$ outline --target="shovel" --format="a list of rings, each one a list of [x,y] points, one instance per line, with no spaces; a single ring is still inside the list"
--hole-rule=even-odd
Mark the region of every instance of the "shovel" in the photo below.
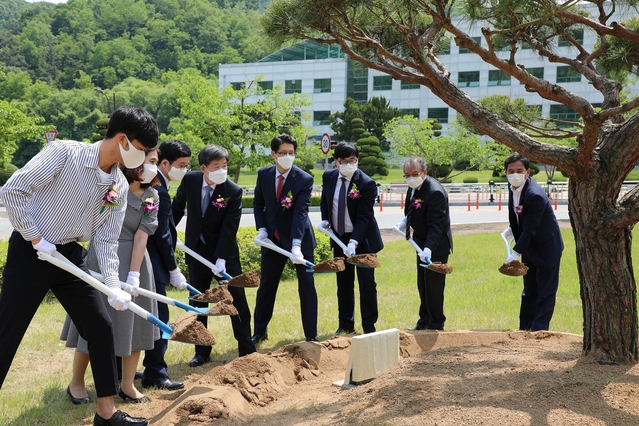
[[[188,312],[193,312],[199,315],[207,315],[208,308],[197,308],[168,297],[159,294],[155,292],[138,287],[137,290],[138,294],[144,297],[150,298],[166,304],[180,308]],[[103,276],[97,272],[90,270],[91,276],[102,282],[104,281]],[[125,283],[120,282],[121,289],[129,285]]]
[[[452,267],[445,265],[446,267],[445,269],[441,269],[431,262],[430,263],[430,259],[426,259],[426,264],[419,263],[419,266],[424,267],[435,272],[443,274],[447,274],[452,272]],[[421,252],[422,250],[416,242],[410,237],[408,240],[417,252]],[[398,228],[393,226],[393,231],[399,235],[406,237],[405,233]]]
[[[343,271],[345,268],[343,264],[343,259],[338,258],[327,261],[319,263],[321,264],[316,265],[311,262],[304,260],[306,266],[308,267],[307,272],[316,273],[331,273]],[[292,258],[292,253],[283,249],[275,244],[268,238],[262,240],[255,238],[254,243],[259,246],[267,248],[279,253],[289,258]],[[330,270],[322,269],[316,270],[317,266],[328,263],[328,262],[341,261],[341,268],[338,262],[336,266],[337,270],[334,268]]]
[[[232,278],[228,273],[222,270],[221,275],[227,281],[228,285],[240,287],[259,287],[259,277],[258,275],[257,285],[254,285],[255,281],[255,272],[253,271],[242,274]],[[176,246],[212,270],[214,266],[213,263],[208,260],[191,249],[178,240]],[[251,285],[242,284],[247,282]]]
[[[347,256],[346,262],[354,265],[358,267],[367,268],[376,268],[380,266],[375,254],[367,254],[357,255],[353,253],[349,256]],[[317,227],[318,231],[323,233],[329,236],[343,251],[346,256],[347,247],[334,233],[330,228],[324,228],[318,225]],[[370,256],[374,257],[374,259],[366,259]]]
[[[498,270],[502,274],[510,276],[522,276],[527,274],[528,267],[518,260],[516,260],[508,263],[504,263]],[[506,244],[507,256],[509,256],[512,254],[511,245],[515,238],[506,238],[502,233],[501,236],[505,243]]]

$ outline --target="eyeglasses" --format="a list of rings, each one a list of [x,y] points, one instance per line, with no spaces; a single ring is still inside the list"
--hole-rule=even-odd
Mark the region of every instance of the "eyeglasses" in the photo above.
[[[276,153],[275,151],[276,156],[281,157],[288,155],[295,156],[295,152],[289,152],[281,151],[277,151]]]
[[[358,163],[358,158],[348,158],[350,159],[339,160],[335,160],[335,161],[338,165],[342,165],[351,164],[353,165]]]
[[[405,179],[410,178],[416,178],[421,176],[421,173],[414,173],[410,175],[404,174],[403,176]]]
[[[189,166],[186,166],[182,167],[174,167],[177,169],[181,171],[187,172],[191,171],[191,167]],[[172,163],[171,166],[173,166]]]

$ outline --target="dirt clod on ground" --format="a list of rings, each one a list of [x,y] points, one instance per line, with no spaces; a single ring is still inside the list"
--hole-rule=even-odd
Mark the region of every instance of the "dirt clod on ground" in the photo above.
[[[201,322],[197,321],[197,314],[188,312],[177,318],[175,322],[171,323],[171,326],[173,330],[170,340],[181,341],[179,342],[188,343],[206,346],[211,346],[216,344],[215,338]]]
[[[311,268],[315,271],[329,271],[340,272],[345,270],[344,258],[334,258],[319,263]]]

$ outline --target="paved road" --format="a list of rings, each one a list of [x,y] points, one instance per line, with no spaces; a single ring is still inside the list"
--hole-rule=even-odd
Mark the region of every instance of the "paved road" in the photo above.
[[[450,208],[451,222],[453,225],[462,224],[474,224],[508,222],[508,217],[505,205],[500,211],[498,205],[488,206],[480,205],[478,210],[473,203],[469,212],[467,205],[452,205]],[[385,205],[380,213],[378,205],[376,206],[375,215],[381,229],[390,229],[404,217],[403,212],[399,205]],[[5,211],[4,207],[0,207],[0,239],[8,239],[13,229]],[[252,212],[247,212],[242,215],[241,226],[247,226],[254,227],[255,224]],[[563,204],[559,204],[555,212],[558,219],[568,219],[568,212],[567,205]],[[319,208],[311,208],[309,216],[314,226],[321,222],[321,218]],[[179,230],[184,231],[185,225],[184,219],[178,226]]]

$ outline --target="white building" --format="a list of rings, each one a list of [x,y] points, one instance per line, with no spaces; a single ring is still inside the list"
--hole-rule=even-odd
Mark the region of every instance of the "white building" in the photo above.
[[[264,76],[260,86],[266,89],[282,83],[287,94],[294,93],[306,94],[313,104],[307,109],[313,121],[305,124],[313,126],[318,136],[324,133],[333,134],[328,117],[331,113],[344,110],[343,105],[348,96],[359,102],[365,102],[375,96],[383,96],[394,106],[421,119],[436,118],[444,125],[456,119],[457,112],[422,86],[394,80],[388,75],[364,67],[348,59],[337,45],[328,46],[305,41],[270,54],[256,63],[234,64],[221,64],[219,68],[219,83],[221,88],[231,84],[239,87],[259,76]],[[450,53],[438,57],[451,73],[451,79],[473,99],[479,99],[490,95],[503,94],[515,98],[522,98],[530,105],[541,106],[543,116],[570,121],[577,121],[579,117],[573,110],[561,104],[553,103],[525,90],[522,84],[451,42]],[[571,70],[569,66],[544,61],[534,55],[532,50],[521,49],[517,55],[517,63],[524,65],[529,72],[552,83],[556,83],[581,96],[596,105],[602,102],[603,96],[578,73]],[[597,41],[596,33],[587,30],[576,30],[573,36],[589,50]],[[576,51],[567,41],[560,39],[556,51],[559,55],[574,56]],[[467,33],[485,44],[480,32],[481,25],[475,25]],[[632,92],[639,93],[639,84],[635,83]]]

